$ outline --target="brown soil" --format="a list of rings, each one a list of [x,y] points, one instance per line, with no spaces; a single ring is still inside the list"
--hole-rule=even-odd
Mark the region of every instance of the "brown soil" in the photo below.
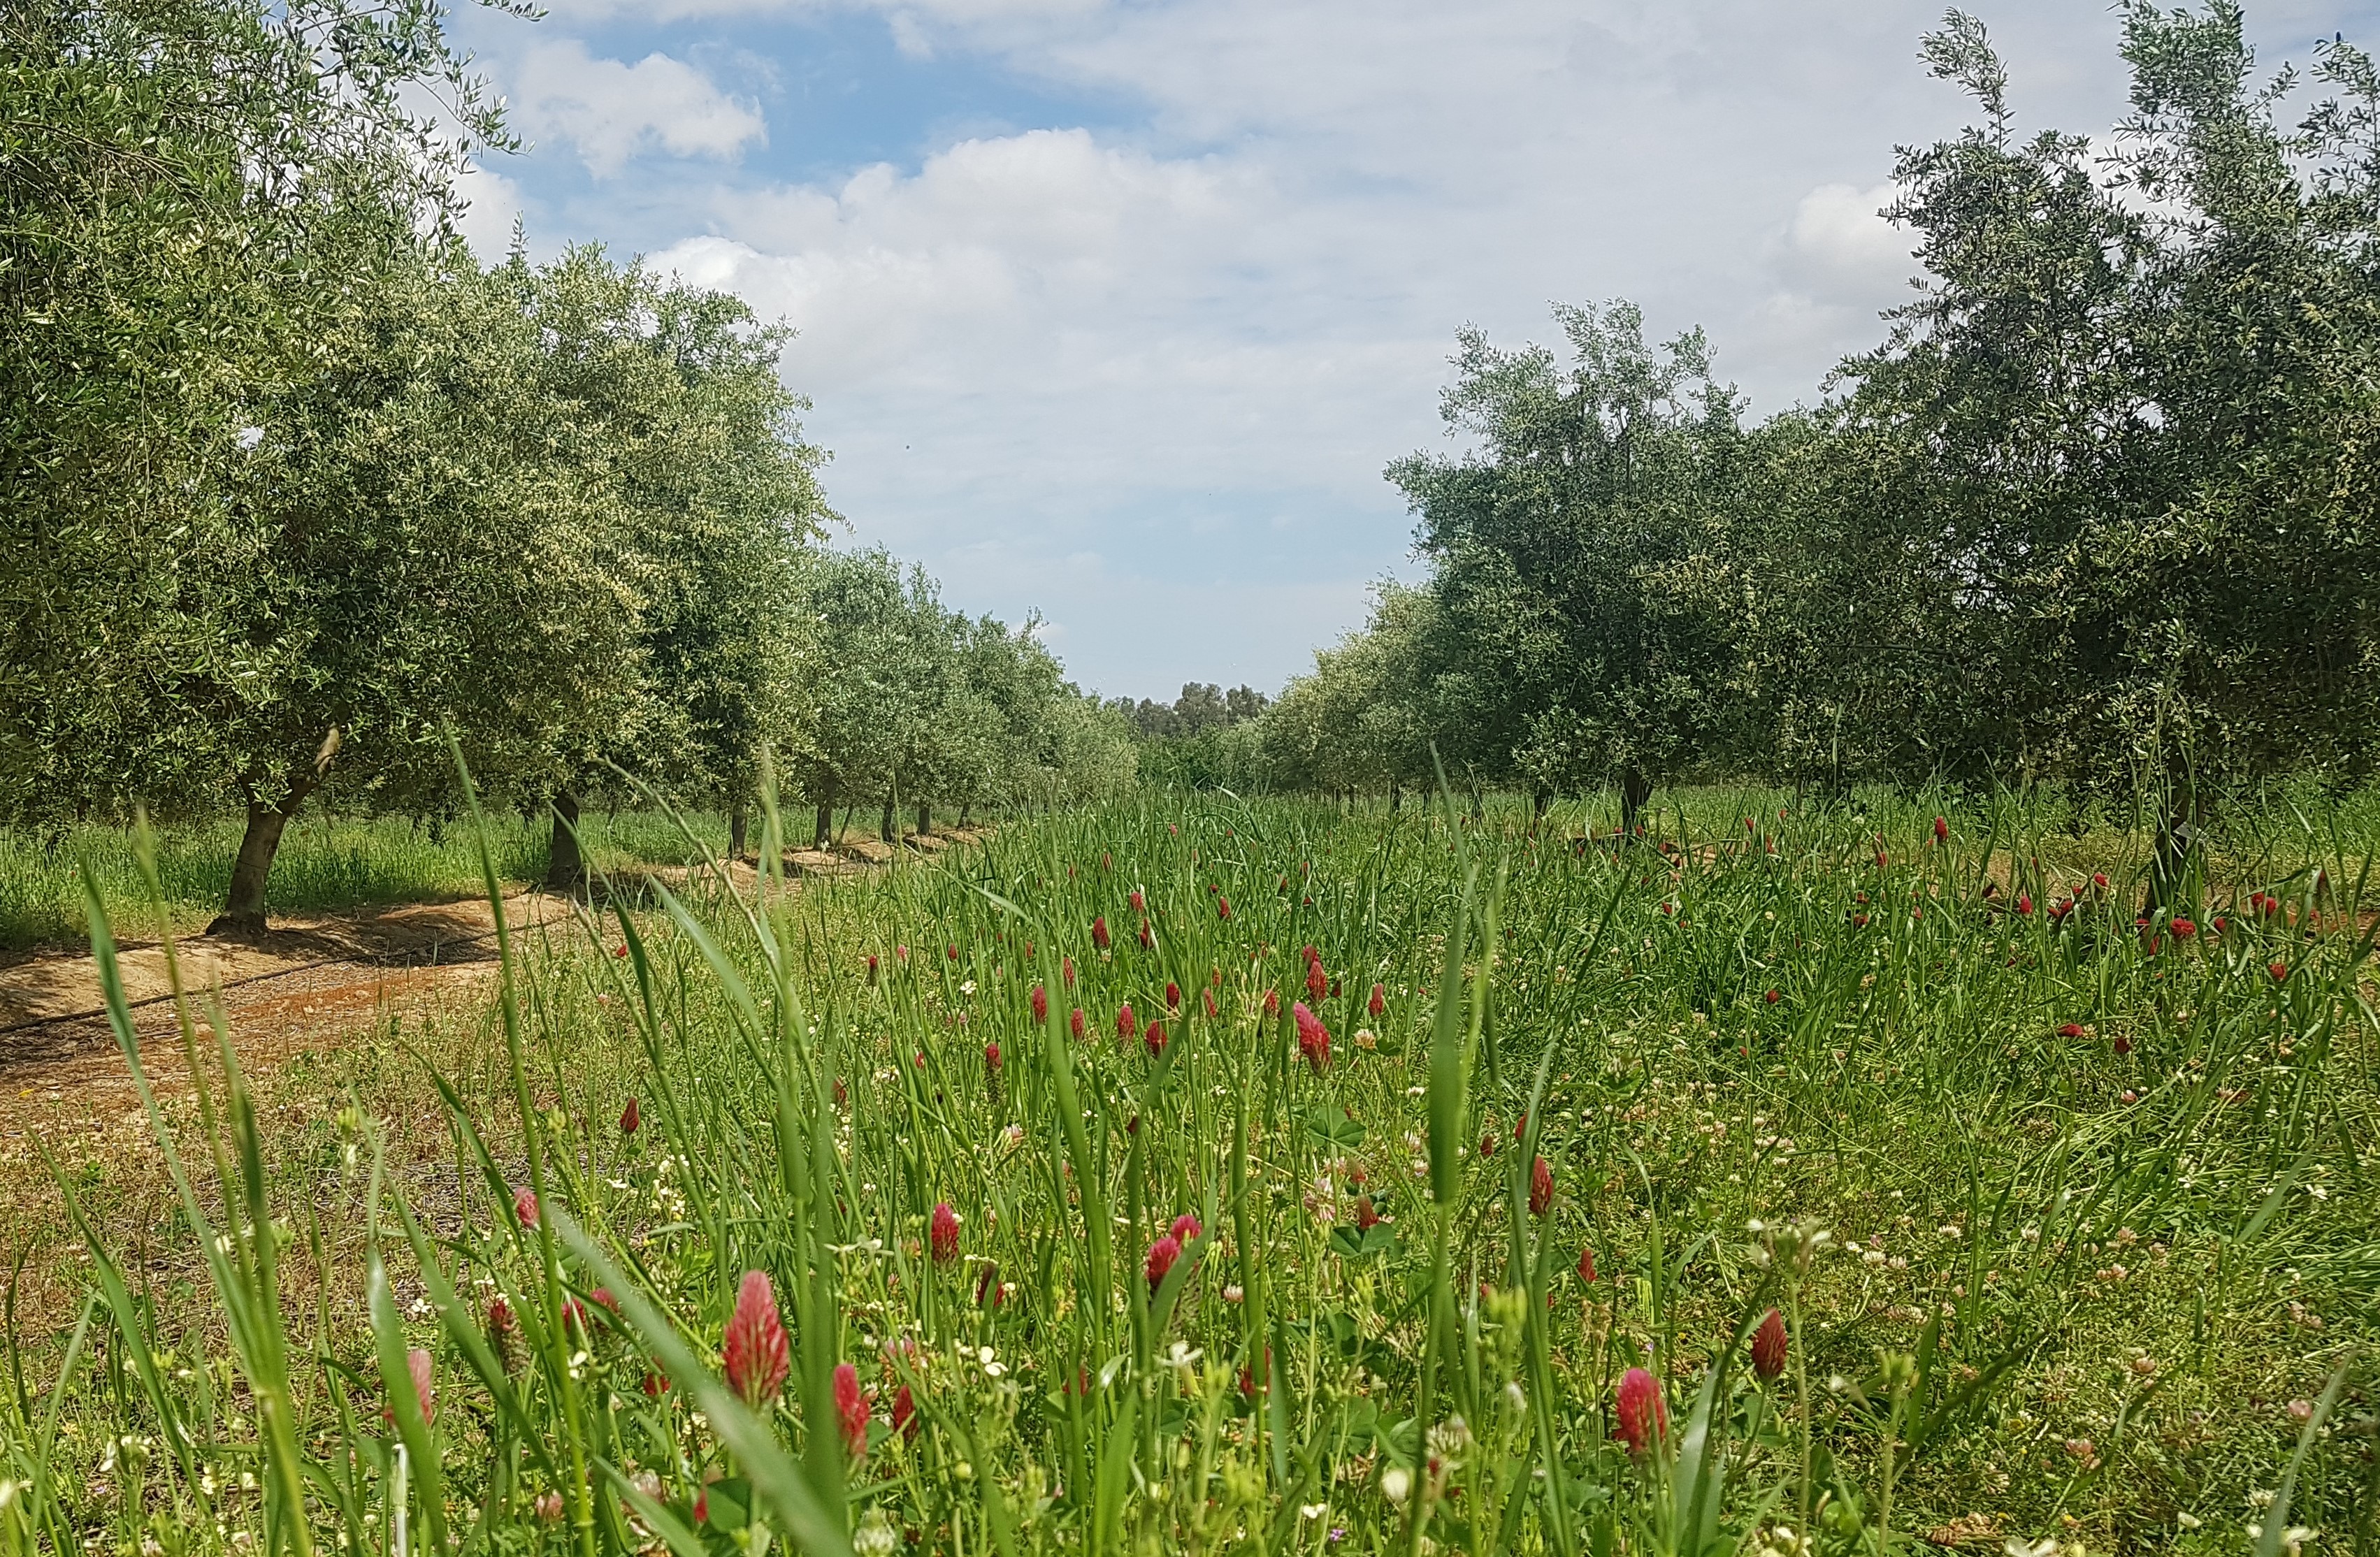
[[[328,916],[283,918],[261,939],[193,935],[174,943],[182,980],[203,1040],[207,998],[220,998],[245,1068],[254,1073],[300,1051],[326,1047],[393,1014],[407,1014],[431,1003],[474,1010],[497,963],[493,917],[486,899],[473,899]],[[0,960],[0,1137],[69,1116],[112,1117],[139,1106],[130,1076],[107,1022],[95,962],[89,953],[57,949]],[[127,941],[119,945],[119,966],[145,1068],[162,1095],[188,1090],[164,950],[159,943]],[[861,875],[906,851],[932,854],[983,836],[974,830],[908,839],[896,848],[871,839],[834,851],[798,850],[784,855],[785,871],[795,878]],[[523,889],[505,898],[506,922],[516,935],[572,935],[573,903],[565,898]],[[681,893],[691,886],[683,867],[613,873],[610,887],[633,896],[644,883],[658,881]],[[756,869],[741,862],[729,868],[739,891],[753,891]]]

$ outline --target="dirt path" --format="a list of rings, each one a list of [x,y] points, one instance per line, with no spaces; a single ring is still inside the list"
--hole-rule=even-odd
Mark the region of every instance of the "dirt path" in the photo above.
[[[430,1005],[475,1009],[496,966],[493,914],[484,898],[370,910],[351,915],[281,918],[261,941],[190,935],[175,943],[186,991],[219,992],[244,1068],[254,1073],[302,1051],[325,1048],[394,1013],[409,1014]],[[139,1105],[129,1073],[109,1029],[94,961],[87,950],[49,949],[0,960],[0,1136],[14,1137],[65,1122],[115,1117]],[[163,947],[128,938],[119,945],[119,963],[145,1067],[162,1094],[187,1089]],[[871,841],[832,851],[794,851],[785,855],[786,873],[795,879],[863,875],[907,851],[932,853],[981,836],[972,831],[906,839],[898,849]],[[574,911],[567,898],[523,888],[505,897],[506,921],[516,934],[564,924]],[[680,867],[656,867],[615,875],[615,887],[656,879],[681,890],[689,873]],[[731,868],[738,889],[753,890],[755,869],[740,863]]]

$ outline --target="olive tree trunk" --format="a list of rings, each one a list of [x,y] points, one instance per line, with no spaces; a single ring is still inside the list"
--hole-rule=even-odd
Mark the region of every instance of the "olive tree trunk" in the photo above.
[[[287,823],[312,788],[299,785],[276,803],[267,804],[252,799],[248,803],[243,835],[236,858],[224,911],[207,925],[207,935],[258,936],[267,931],[266,893],[270,872]]]
[[[1635,837],[1639,815],[1653,791],[1652,779],[1639,767],[1632,764],[1622,772],[1621,787],[1621,832],[1624,838],[1632,839]]]
[[[917,805],[917,833],[919,838],[930,836],[932,830],[930,803],[922,802]]]
[[[574,792],[565,789],[557,791],[551,803],[553,820],[549,854],[549,866],[544,885],[549,890],[576,893],[583,889],[588,875],[577,829],[580,815],[580,803]]]
[[[728,818],[730,835],[729,843],[729,857],[731,861],[741,861],[745,855],[747,832],[747,811],[740,801],[730,807]]]

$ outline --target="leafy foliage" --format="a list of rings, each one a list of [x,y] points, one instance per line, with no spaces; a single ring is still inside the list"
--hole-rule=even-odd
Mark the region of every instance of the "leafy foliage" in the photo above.
[[[2372,768],[2380,720],[2380,558],[2366,453],[2380,395],[2366,368],[2380,345],[2380,75],[2363,52],[2338,39],[2320,47],[2310,77],[2325,96],[2294,129],[2277,119],[2296,78],[2258,81],[2235,3],[2173,11],[2135,0],[2122,7],[2133,110],[2107,146],[2052,130],[2020,136],[2006,73],[1979,22],[1955,12],[1924,47],[1928,68],[1973,94],[1984,122],[1956,139],[1902,153],[1888,216],[1912,234],[1925,274],[1877,349],[1842,363],[1824,402],[1747,427],[1696,332],[1651,349],[1633,307],[1557,310],[1569,355],[1462,336],[1443,411],[1470,451],[1453,459],[1416,455],[1390,468],[1416,512],[1428,611],[1384,592],[1371,625],[1282,696],[1276,781],[1314,790],[1407,781],[1348,712],[1317,721],[1311,710],[1392,707],[1459,772],[1547,791],[1737,771],[1842,784],[1861,776],[2146,787],[2180,838],[2212,788],[2277,772],[2325,771],[2350,785]]]

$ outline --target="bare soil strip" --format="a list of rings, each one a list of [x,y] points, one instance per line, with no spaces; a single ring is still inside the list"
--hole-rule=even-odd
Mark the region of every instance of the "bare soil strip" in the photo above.
[[[496,963],[493,915],[485,899],[468,899],[330,916],[284,918],[261,940],[191,935],[175,943],[184,986],[197,1000],[214,991],[230,1020],[243,1068],[254,1072],[302,1050],[326,1047],[394,1012],[407,1013],[433,1001],[459,1010],[476,1008]],[[108,1028],[94,960],[88,952],[58,949],[25,954],[0,964],[0,1136],[17,1136],[71,1116],[109,1118],[139,1106],[131,1078]],[[187,1090],[164,948],[155,942],[122,942],[118,960],[146,1068],[161,1094]],[[978,832],[953,832],[887,846],[871,840],[837,851],[791,850],[783,859],[793,878],[862,875],[909,851],[931,853],[976,839]],[[575,911],[566,897],[523,889],[505,898],[507,923],[516,933],[563,924]],[[679,866],[616,874],[617,887],[654,879],[682,888],[689,873]],[[738,888],[751,890],[754,868],[742,863],[730,868]]]

